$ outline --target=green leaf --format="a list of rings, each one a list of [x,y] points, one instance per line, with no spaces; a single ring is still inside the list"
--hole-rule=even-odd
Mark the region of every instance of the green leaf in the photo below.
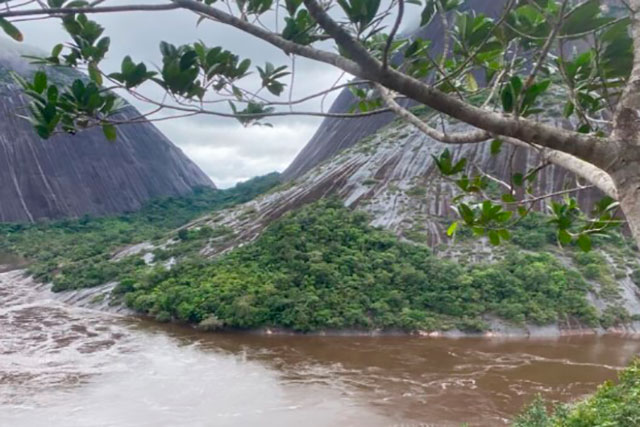
[[[501,229],[496,231],[499,233],[501,239],[504,240],[509,240],[511,237],[511,233],[506,229]]]
[[[458,227],[458,222],[456,221],[451,224],[447,230],[447,236],[451,237],[452,236],[454,235]]]
[[[502,90],[501,94],[501,98],[503,109],[506,112],[511,112],[513,111],[514,101],[514,97],[512,89],[510,85],[506,85],[504,89]]]
[[[523,83],[520,77],[518,76],[513,76],[510,80],[510,84],[513,89],[514,93],[516,97],[521,93],[523,87]]]
[[[495,230],[489,230],[488,232],[488,236],[489,240],[492,245],[497,246],[500,244],[500,237],[499,233]]]
[[[92,81],[99,85],[102,85],[103,81],[102,76],[100,72],[95,63],[90,63],[88,67],[88,69],[89,75]]]
[[[515,197],[511,194],[509,193],[505,193],[501,196],[501,200],[506,203],[512,203],[516,201]]]
[[[427,0],[424,8],[421,14],[421,20],[420,25],[422,26],[426,25],[431,22],[432,18],[436,15],[437,9],[436,4],[434,0]]]
[[[70,2],[66,4],[65,3],[65,8],[77,8],[86,7],[90,4],[86,1],[81,0],[78,0]]]
[[[458,211],[463,220],[469,225],[473,225],[475,217],[474,213],[469,206],[463,203],[461,203],[458,207]]]
[[[570,244],[572,240],[572,235],[571,237],[570,233],[563,229],[562,229],[558,231],[558,240],[562,245],[566,245]]]
[[[492,155],[496,155],[500,153],[502,145],[502,141],[498,139],[496,139],[491,142],[491,144],[490,151]]]
[[[0,27],[6,34],[12,38],[17,41],[22,42],[24,38],[22,34],[12,23],[8,21],[4,18],[0,17]]]
[[[600,7],[601,5],[601,0],[588,0],[575,7],[569,14],[562,27],[561,32],[562,35],[573,35],[582,33],[593,30],[612,20],[614,18],[602,16]]]
[[[117,138],[117,131],[115,126],[111,124],[107,123],[106,123],[102,125],[102,129],[105,136],[107,140],[112,142],[116,140]]]
[[[522,186],[522,185],[524,181],[524,175],[521,173],[516,173],[515,175],[514,173],[512,180],[513,180],[513,184],[517,186]]]
[[[59,56],[62,51],[63,47],[63,43],[62,45],[61,43],[56,45],[52,48],[51,55],[52,57],[56,57]]]
[[[466,76],[467,87],[469,91],[474,92],[478,91],[478,85],[476,80],[472,73],[467,73]]]
[[[47,87],[47,76],[45,72],[41,71],[37,71],[34,76],[34,79],[33,88],[37,93],[42,94]]]
[[[586,234],[581,234],[578,238],[577,243],[578,247],[583,251],[585,252],[589,252],[591,250],[592,246],[592,242],[590,237]]]
[[[568,118],[573,114],[575,107],[573,103],[574,102],[568,101],[565,105],[563,112],[563,116],[566,118]]]

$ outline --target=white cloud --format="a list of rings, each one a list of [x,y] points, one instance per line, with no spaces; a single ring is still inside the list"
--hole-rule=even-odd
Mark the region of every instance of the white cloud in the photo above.
[[[210,176],[217,186],[224,188],[257,175],[261,175],[275,170],[280,171],[285,168],[314,133],[317,125],[306,121],[279,124],[273,127],[255,127],[245,128],[235,121],[216,122],[212,124],[203,123],[205,119],[200,118],[161,122],[157,126]]]

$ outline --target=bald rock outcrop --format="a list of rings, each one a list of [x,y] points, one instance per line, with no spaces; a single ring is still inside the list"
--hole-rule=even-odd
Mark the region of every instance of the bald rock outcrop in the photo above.
[[[19,52],[9,46],[0,46],[0,110],[0,222],[31,222],[39,220],[87,215],[102,215],[136,210],[146,201],[153,198],[186,194],[196,187],[215,187],[209,178],[151,123],[139,123],[123,126],[119,129],[117,142],[107,142],[100,129],[91,129],[74,135],[57,135],[46,141],[39,138],[28,121],[18,116],[25,113],[26,100],[9,76],[10,69],[27,75],[32,71],[20,57]],[[129,105],[121,114],[122,118],[139,117],[139,112]]]

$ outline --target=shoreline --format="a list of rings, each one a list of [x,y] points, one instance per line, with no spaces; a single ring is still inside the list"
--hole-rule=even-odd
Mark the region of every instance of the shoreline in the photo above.
[[[282,328],[264,327],[251,330],[225,329],[214,331],[205,331],[195,325],[174,323],[170,323],[190,328],[203,333],[209,333],[272,336],[276,337],[283,336],[335,337],[360,337],[364,338],[401,337],[430,338],[464,339],[466,338],[495,339],[551,339],[567,337],[600,336],[613,336],[626,337],[632,339],[640,339],[640,325],[632,325],[632,328],[591,329],[561,329],[552,324],[542,327],[534,327],[538,329],[552,329],[556,331],[550,333],[530,330],[523,328],[507,332],[495,330],[490,330],[482,332],[467,332],[459,330],[433,331],[416,331],[410,332],[398,330],[358,330],[354,329],[336,330],[323,330],[304,332],[289,330]],[[148,318],[150,322],[158,323],[152,318]]]
[[[598,336],[612,335],[634,339],[640,339],[640,320],[620,327],[606,329],[585,327],[581,328],[562,328],[559,324],[515,326],[495,317],[489,317],[485,320],[490,324],[490,330],[479,332],[469,332],[455,329],[435,331],[414,331],[374,329],[370,330],[352,329],[328,329],[306,332],[297,331],[278,327],[261,327],[249,330],[223,327],[215,330],[207,330],[196,325],[172,321],[166,323],[157,321],[153,317],[132,311],[123,305],[107,305],[102,297],[96,303],[96,296],[108,294],[113,285],[109,283],[98,287],[59,292],[52,292],[50,284],[39,283],[28,276],[22,266],[0,265],[0,279],[7,275],[27,279],[34,285],[34,289],[47,290],[53,298],[73,306],[104,312],[112,315],[116,314],[129,319],[138,319],[161,326],[167,324],[175,327],[188,328],[200,333],[272,336],[345,337],[377,338],[384,337],[444,338],[453,339],[468,338],[495,339],[552,339],[565,337]]]

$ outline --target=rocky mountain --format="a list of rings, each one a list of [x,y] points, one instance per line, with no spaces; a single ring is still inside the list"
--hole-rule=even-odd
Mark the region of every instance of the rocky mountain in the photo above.
[[[0,47],[0,147],[0,222],[19,222],[89,215],[101,215],[136,210],[147,200],[158,197],[186,194],[196,187],[214,187],[208,177],[151,123],[139,123],[120,127],[118,141],[109,143],[98,128],[72,135],[58,135],[46,141],[40,139],[26,120],[17,116],[24,113],[25,99],[8,77],[9,69],[28,74],[31,70],[15,48],[3,42]],[[140,116],[134,107],[128,107],[121,113],[124,118]]]
[[[446,242],[444,232],[452,219],[451,200],[460,193],[455,182],[445,179],[436,167],[432,158],[451,146],[437,142],[404,122],[394,121],[352,146],[341,151],[294,180],[290,180],[277,189],[244,205],[216,215],[214,223],[232,227],[241,241],[251,240],[264,227],[287,212],[323,197],[334,196],[342,199],[347,206],[368,212],[372,219],[372,225],[380,226],[393,231],[396,235],[433,246]],[[455,149],[455,155],[467,157],[470,168],[481,165],[484,170],[497,175],[507,175],[509,170],[532,169],[540,164],[537,154],[526,149],[504,146],[499,154],[492,155],[489,143],[460,146]],[[539,192],[551,192],[576,186],[576,177],[560,168],[548,166],[541,170],[534,185]],[[594,202],[600,195],[596,190],[577,193],[578,200],[586,205]],[[210,218],[200,222],[211,222]]]

